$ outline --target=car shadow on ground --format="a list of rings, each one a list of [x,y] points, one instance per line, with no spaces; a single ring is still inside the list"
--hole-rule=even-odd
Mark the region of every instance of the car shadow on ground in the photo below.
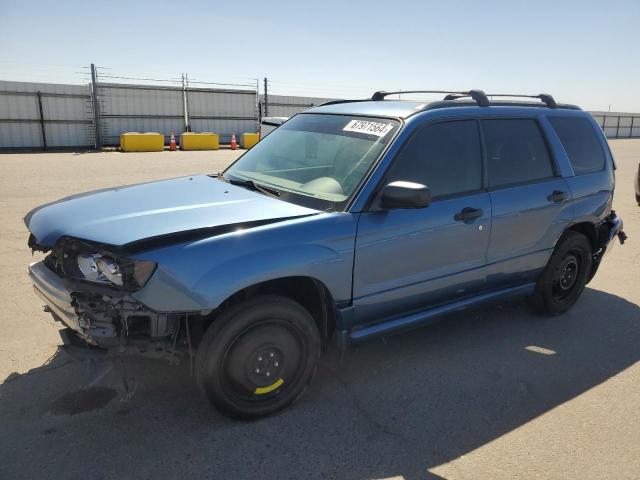
[[[233,422],[217,414],[199,394],[185,361],[178,367],[168,367],[166,362],[132,358],[115,362],[104,357],[73,358],[60,349],[47,364],[22,375],[12,374],[0,386],[0,478],[85,477],[99,473],[98,478],[120,478],[135,474],[139,478],[343,478],[362,479],[401,476],[405,478],[439,478],[428,470],[472,451],[611,378],[640,359],[640,307],[619,297],[589,288],[571,312],[556,318],[539,317],[520,302],[457,313],[437,324],[405,334],[363,344],[348,352],[341,362],[332,354],[324,356],[315,380],[303,398],[284,413],[252,423]]]

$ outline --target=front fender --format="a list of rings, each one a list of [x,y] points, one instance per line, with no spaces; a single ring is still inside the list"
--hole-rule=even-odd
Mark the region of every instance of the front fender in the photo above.
[[[323,283],[329,290],[334,298],[340,302],[350,295],[351,281],[352,257],[322,245],[307,245],[275,247],[249,253],[217,265],[204,275],[195,286],[194,292],[216,292],[208,296],[209,305],[216,307],[234,293],[256,284],[280,278],[301,276],[313,278]]]
[[[243,231],[230,233],[190,243],[172,246],[138,255],[137,257],[158,262],[158,269],[146,286],[135,294],[136,298],[148,307],[157,311],[206,311],[214,309],[233,294],[252,285],[283,277],[302,276],[313,278],[323,283],[337,302],[348,302],[351,298],[353,256],[358,214],[344,213],[328,213],[258,227]]]

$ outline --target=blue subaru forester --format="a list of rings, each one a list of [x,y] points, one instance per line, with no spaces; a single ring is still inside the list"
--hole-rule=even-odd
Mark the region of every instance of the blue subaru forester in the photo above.
[[[536,309],[554,316],[568,310],[578,299],[617,235],[623,242],[622,222],[612,210],[615,165],[604,135],[589,114],[543,94],[516,101],[474,90],[466,92],[425,92],[446,94],[443,100],[430,103],[385,100],[389,93],[379,91],[369,100],[332,102],[296,115],[259,142],[221,174],[191,176],[76,195],[32,210],[26,217],[30,248],[49,254],[28,268],[35,290],[53,316],[89,344],[118,352],[193,353],[197,381],[211,402],[227,416],[257,418],[283,409],[302,394],[315,372],[321,350],[335,337],[339,347],[379,335],[414,328],[450,311],[510,296],[525,296]]]

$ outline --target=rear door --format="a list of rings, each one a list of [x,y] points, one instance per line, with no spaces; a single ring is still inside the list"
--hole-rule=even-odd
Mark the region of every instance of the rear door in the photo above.
[[[430,124],[420,127],[402,148],[390,167],[383,184],[401,180],[424,184],[431,188],[432,202],[428,207],[420,209],[397,209],[386,211],[370,211],[361,214],[358,226],[354,272],[354,300],[356,321],[360,323],[374,322],[478,292],[485,287],[485,256],[489,241],[491,216],[491,206],[488,193],[482,188],[482,158],[478,120],[462,120]]]
[[[486,119],[481,122],[486,154],[489,192],[492,206],[492,231],[487,256],[487,280],[489,288],[500,288],[534,281],[545,265],[557,240],[572,219],[570,191],[565,180],[560,177],[538,122],[535,118],[503,118],[499,119]]]
[[[547,118],[558,137],[570,162],[574,175],[566,178],[572,193],[573,201],[574,222],[585,221],[596,223],[600,221],[608,214],[613,196],[614,179],[613,172],[613,163],[608,169],[604,142],[606,142],[600,128],[593,120],[579,116],[548,116]]]

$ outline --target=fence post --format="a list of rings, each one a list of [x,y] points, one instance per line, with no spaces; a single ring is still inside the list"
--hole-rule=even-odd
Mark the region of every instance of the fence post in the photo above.
[[[269,116],[268,109],[268,81],[266,77],[264,79],[264,116],[267,117]]]
[[[617,120],[616,134],[615,138],[619,138],[619,134],[620,120],[620,115],[618,115]]]
[[[188,74],[183,73],[182,76],[183,105],[183,111],[185,127],[185,132],[190,132],[191,130],[189,122],[188,96]]]
[[[259,94],[259,78],[256,78],[256,133],[260,133],[261,117],[261,112]]]
[[[97,73],[95,65],[92,62],[91,67],[91,100],[94,117],[94,127],[95,133],[94,143],[95,149],[102,149],[101,121],[98,91],[98,84]]]
[[[39,117],[41,129],[42,140],[43,146],[43,150],[47,150],[47,141],[46,136],[45,123],[43,111],[42,96],[40,91],[37,91],[37,97],[39,109]]]
[[[634,118],[632,115],[631,120],[630,131],[629,138],[632,138],[633,136],[633,132],[635,116]]]

